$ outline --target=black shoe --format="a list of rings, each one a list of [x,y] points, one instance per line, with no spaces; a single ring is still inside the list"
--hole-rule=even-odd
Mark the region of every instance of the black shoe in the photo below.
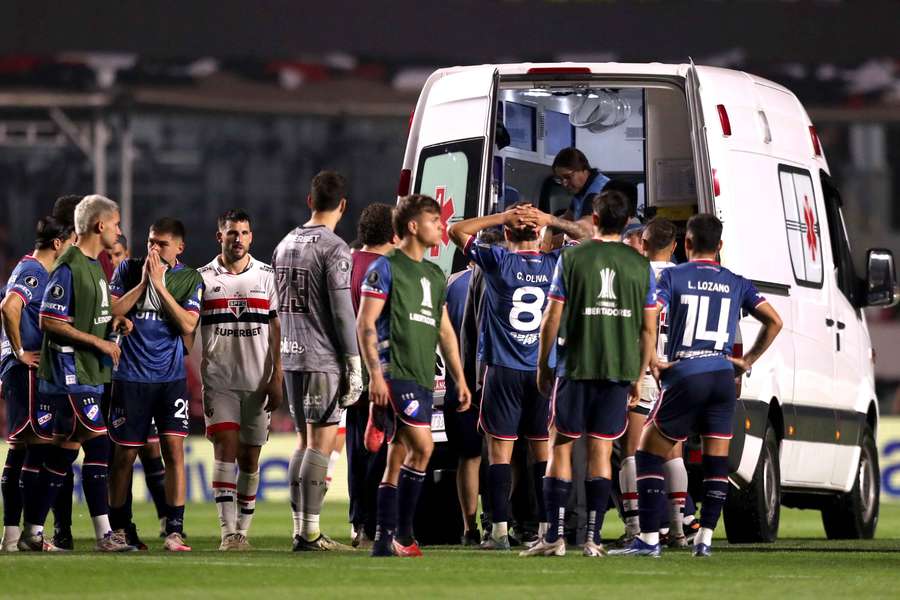
[[[148,546],[141,540],[137,532],[136,524],[130,523],[125,530],[126,543],[140,551],[144,551],[148,550]]]
[[[58,548],[70,551],[74,549],[74,542],[70,528],[61,529],[55,530],[51,543]]]
[[[465,532],[462,538],[461,542],[463,546],[473,546],[477,547],[481,545],[482,540],[480,535],[477,530],[470,530]]]

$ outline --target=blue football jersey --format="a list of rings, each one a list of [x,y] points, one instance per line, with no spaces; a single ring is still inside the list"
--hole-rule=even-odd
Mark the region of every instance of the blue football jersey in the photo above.
[[[449,277],[446,295],[446,304],[450,320],[455,332],[459,336],[463,321],[466,301],[472,274],[472,269],[467,269],[453,274]]]
[[[379,342],[378,347],[380,361],[383,366],[390,363],[390,349],[388,344],[382,343],[390,338],[390,292],[392,285],[392,273],[390,263],[385,257],[379,257],[372,262],[368,268],[361,287],[361,296],[380,299],[385,301],[385,305],[376,321],[376,331]]]
[[[184,345],[181,339],[181,332],[167,317],[156,292],[149,288],[126,315],[134,324],[133,332],[122,340],[122,353],[118,366],[113,372],[113,380],[147,383],[162,383],[175,381],[186,378],[184,362]],[[126,260],[121,263],[114,273],[110,286],[110,292],[113,297],[120,297],[128,292],[123,283],[136,278],[129,276],[129,269],[135,268],[139,263]],[[199,314],[203,283],[199,281],[195,288],[181,306],[187,311]],[[167,272],[176,272],[184,268],[184,264],[178,263]]]
[[[40,310],[40,316],[65,321],[71,324],[72,320],[74,290],[73,277],[70,267],[64,264],[55,269],[51,274],[45,288]],[[51,348],[48,352],[54,378],[50,381],[39,378],[39,392],[47,394],[87,393],[102,394],[103,386],[96,386],[80,384],[77,379],[74,354],[70,352],[63,352]]]
[[[22,347],[28,351],[40,351],[43,339],[43,335],[39,326],[39,318],[40,308],[46,285],[49,278],[49,274],[40,262],[29,255],[22,258],[11,274],[5,289],[5,295],[12,294],[18,295],[23,302],[19,331]],[[12,352],[5,329],[0,344],[0,373],[5,374],[11,365],[16,364],[16,359]]]
[[[665,382],[688,375],[733,367],[726,357],[730,356],[742,310],[749,311],[766,301],[750,280],[735,274],[713,261],[696,260],[666,269],[661,272],[657,289],[657,301],[667,309],[668,338],[665,350],[666,360],[677,363],[663,374]]]
[[[488,245],[480,243],[471,237],[466,247],[466,255],[484,270],[485,287],[483,305],[482,329],[479,333],[478,359],[486,364],[521,370],[536,370],[539,350],[539,332],[543,311],[546,305],[555,267],[559,257],[559,251],[544,253],[533,251],[514,252],[497,245]],[[551,361],[551,366],[555,364],[555,349]]]

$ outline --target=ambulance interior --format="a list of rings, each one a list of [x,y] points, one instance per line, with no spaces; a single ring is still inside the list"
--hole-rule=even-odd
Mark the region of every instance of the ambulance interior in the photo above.
[[[564,148],[574,146],[585,154],[591,166],[619,184],[627,181],[637,217],[646,222],[655,215],[664,216],[682,226],[697,209],[697,195],[687,102],[683,89],[663,84],[628,87],[602,87],[602,83],[580,84],[547,84],[515,82],[501,85],[498,95],[497,122],[491,181],[498,211],[520,200],[530,201],[548,213],[558,213],[568,207],[571,195],[554,179],[551,166],[557,153]]]

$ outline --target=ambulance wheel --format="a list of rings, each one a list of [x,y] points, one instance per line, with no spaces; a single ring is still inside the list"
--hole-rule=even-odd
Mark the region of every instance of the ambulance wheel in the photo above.
[[[774,427],[768,422],[756,469],[752,481],[743,489],[730,487],[724,510],[724,521],[728,543],[745,543],[774,542],[777,537],[780,522],[781,492],[779,445]]]
[[[838,495],[826,503],[822,509],[822,520],[828,539],[873,539],[879,518],[880,472],[878,460],[878,452],[873,432],[867,424],[862,433],[860,448],[860,457],[854,485],[850,492]]]

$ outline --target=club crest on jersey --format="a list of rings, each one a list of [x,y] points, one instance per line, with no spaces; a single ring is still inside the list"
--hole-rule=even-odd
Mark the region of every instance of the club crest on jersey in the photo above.
[[[233,314],[238,318],[246,311],[247,307],[247,299],[229,299],[228,302],[228,307]]]
[[[614,281],[616,274],[615,270],[609,268],[605,268],[600,271],[601,281],[601,290],[597,299],[604,300],[616,300],[616,296],[614,290]]]
[[[88,419],[92,421],[96,421],[100,413],[100,409],[99,405],[95,404],[91,404],[87,409],[85,413]]]

